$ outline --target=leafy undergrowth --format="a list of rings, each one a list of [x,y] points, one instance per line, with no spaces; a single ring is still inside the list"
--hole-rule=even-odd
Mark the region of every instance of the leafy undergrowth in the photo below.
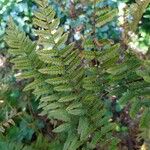
[[[141,55],[133,52],[131,48],[126,46],[122,41],[116,42],[111,39],[102,39],[97,36],[97,31],[116,17],[117,13],[117,9],[113,7],[108,7],[103,0],[90,1],[94,9],[92,16],[91,24],[92,30],[87,37],[83,37],[79,42],[69,37],[71,33],[66,32],[61,25],[61,20],[57,18],[53,9],[46,0],[36,0],[38,9],[34,14],[33,23],[36,40],[32,41],[24,32],[21,32],[12,19],[10,19],[4,40],[7,44],[9,53],[11,57],[9,61],[13,64],[3,63],[1,68],[2,76],[1,86],[0,111],[0,129],[1,133],[0,138],[0,149],[5,150],[24,150],[28,149],[47,150],[104,150],[123,150],[127,149],[131,150],[144,149],[149,149],[150,133],[149,103],[150,91],[149,85],[150,81],[149,59],[150,57],[149,52],[145,55]],[[12,66],[15,74],[7,72]],[[143,0],[143,6],[148,4]],[[3,56],[0,57],[4,60]]]

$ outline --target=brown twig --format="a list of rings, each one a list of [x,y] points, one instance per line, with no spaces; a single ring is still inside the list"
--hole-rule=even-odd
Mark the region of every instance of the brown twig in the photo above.
[[[76,18],[75,7],[74,0],[70,0],[70,14],[71,18],[74,18],[72,19]]]

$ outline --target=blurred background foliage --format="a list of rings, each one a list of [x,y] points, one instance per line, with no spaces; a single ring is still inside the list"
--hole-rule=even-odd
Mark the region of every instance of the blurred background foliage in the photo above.
[[[21,93],[25,81],[20,81],[16,80],[17,74],[14,74],[9,63],[8,64],[10,57],[7,53],[7,48],[3,40],[8,19],[12,17],[22,31],[25,31],[34,41],[34,31],[32,27],[32,19],[33,13],[36,8],[35,3],[31,0],[1,0],[0,3],[0,134],[0,150],[1,148],[1,142],[11,141],[29,143],[37,138],[41,133],[45,133],[49,140],[50,136],[51,137],[50,133],[51,129],[44,127],[50,122],[44,118],[40,118],[37,114],[37,102],[34,101],[34,97],[29,93]],[[93,9],[92,0],[87,2],[87,0],[74,0],[74,4],[72,0],[49,0],[49,4],[52,5],[56,12],[58,17],[61,18],[61,25],[64,26],[65,30],[71,32],[70,40],[74,40],[79,41],[83,38],[87,38],[91,32],[93,27],[91,23],[93,21],[93,17],[90,15],[93,13]],[[147,50],[150,45],[150,5],[146,11],[139,25],[137,33],[136,41],[138,46],[142,49]],[[97,37],[103,39],[112,39],[117,42],[121,36],[121,31],[118,25],[117,18],[115,20],[109,23],[96,31]],[[116,8],[123,4],[129,5],[136,1],[133,0],[107,0],[101,5],[108,5],[112,7]],[[117,130],[126,131],[127,129],[123,126],[119,125]],[[116,106],[116,112],[120,111],[119,105]],[[111,104],[107,104],[109,109]],[[7,134],[4,133],[7,132]]]
[[[58,0],[49,0],[50,5],[52,5],[56,12],[58,17],[61,18],[61,24],[64,26],[65,30],[71,30],[73,34],[74,39],[76,40],[80,40],[81,36],[88,37],[89,34],[92,30],[92,26],[91,22],[93,18],[91,15],[92,14],[94,9],[92,8],[95,6],[91,5],[92,1],[80,0],[74,0],[74,4],[71,0],[62,0],[64,1]],[[36,8],[36,7],[33,0],[1,0],[0,3],[0,49],[5,48],[5,46],[3,42],[3,36],[5,32],[7,21],[11,16],[19,26],[21,30],[23,30],[32,37],[33,36],[32,25],[32,19],[33,13]],[[136,38],[137,43],[142,49],[147,50],[149,45],[150,45],[150,27],[149,29],[150,21],[150,6],[149,6],[146,11],[140,23],[138,35]],[[120,39],[120,30],[117,26],[116,24],[118,24],[117,19],[116,19],[96,31],[98,37],[101,38],[105,39],[110,38],[116,40]],[[112,7],[116,7],[122,6],[125,2],[128,6],[129,5],[136,1],[133,0],[106,0],[105,3],[101,3],[101,5],[105,5],[107,4]]]
[[[91,20],[94,18],[90,18],[90,16],[93,12],[93,6],[90,1],[88,2],[84,0],[78,1],[80,0],[75,0],[73,5],[70,0],[63,0],[65,1],[57,0],[49,0],[50,5],[52,5],[56,12],[58,17],[61,18],[61,24],[64,26],[65,30],[72,30],[74,33],[74,37],[77,41],[81,38],[81,34],[78,31],[80,30],[82,34],[86,37],[92,30]],[[21,29],[31,36],[32,36],[32,17],[33,13],[36,8],[33,1],[31,0],[2,0],[0,3],[0,22],[1,24],[0,29],[1,27],[0,34],[0,39],[3,40],[3,36],[5,32],[6,25],[9,18],[10,17],[12,17],[20,28]],[[114,21],[105,26],[97,31],[97,36],[101,38],[105,38],[105,39],[109,37],[114,39],[118,39],[119,37],[118,38],[119,33],[117,28],[116,27],[116,22]],[[103,5],[109,4],[110,6],[117,7],[117,3],[112,0],[107,0]],[[4,47],[4,43],[2,41],[1,44],[1,48]],[[70,13],[75,13],[73,14]]]
[[[150,46],[150,27],[149,29],[150,25],[150,4],[145,11],[145,13],[144,13],[142,18],[140,22],[139,21],[139,26],[136,34],[138,35],[134,37],[136,38],[134,39],[133,40],[135,45],[137,45],[141,50],[142,52],[143,50],[143,53],[147,52]],[[119,2],[120,4],[120,2],[122,3],[126,3],[127,6],[131,6],[132,4],[136,2],[136,0],[124,0]]]
[[[1,0],[0,3],[0,39],[3,40],[3,36],[5,32],[7,22],[10,17],[12,17],[18,25],[19,25],[20,29],[24,30],[27,33],[31,33],[32,23],[32,18],[33,11],[35,6],[33,4],[31,0]],[[1,43],[1,47],[4,47],[4,43]]]

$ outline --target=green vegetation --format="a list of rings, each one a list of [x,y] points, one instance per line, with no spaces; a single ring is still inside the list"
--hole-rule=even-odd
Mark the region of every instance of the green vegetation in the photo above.
[[[131,7],[125,8],[127,12],[124,16],[124,21],[121,26],[117,25],[117,17],[118,11],[116,3],[111,3],[106,0],[92,0],[87,3],[83,0],[80,3],[77,1],[70,1],[70,12],[67,8],[67,1],[61,2],[59,1],[35,0],[33,4],[37,10],[29,17],[32,21],[30,28],[31,34],[25,30],[24,31],[17,25],[12,17],[9,20],[5,36],[1,39],[5,41],[9,54],[7,56],[10,63],[5,63],[5,58],[3,53],[2,58],[2,67],[0,101],[0,149],[5,150],[42,150],[96,150],[100,149],[105,150],[141,149],[149,150],[150,142],[150,115],[150,71],[149,67],[150,63],[150,54],[148,50],[144,53],[138,50],[140,45],[132,46],[133,39],[128,33],[136,34],[138,27],[138,23],[141,19],[150,1],[148,0],[134,2]],[[57,12],[52,8],[59,4]],[[134,18],[129,20],[129,15]],[[135,10],[136,14],[129,10]],[[88,14],[88,21],[85,19]],[[83,17],[84,12],[87,14]]]

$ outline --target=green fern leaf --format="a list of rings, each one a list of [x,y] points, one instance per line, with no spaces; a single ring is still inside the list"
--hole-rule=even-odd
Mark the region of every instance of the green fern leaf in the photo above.
[[[64,74],[64,67],[62,66],[50,66],[52,67],[42,68],[44,69],[39,69],[39,72],[43,74],[57,75],[59,74],[61,74],[59,75]]]
[[[68,80],[64,78],[60,77],[55,77],[57,78],[48,79],[44,81],[46,82],[53,85],[65,84],[68,83]]]
[[[70,124],[68,123],[64,123],[54,129],[53,132],[58,133],[68,131],[70,127]]]
[[[78,134],[80,134],[80,140],[84,140],[84,139],[89,133],[89,122],[87,118],[85,117],[80,117],[79,121],[78,130]]]
[[[67,84],[63,84],[65,85],[62,85],[54,87],[54,90],[60,92],[71,92],[73,90],[72,87]]]
[[[70,109],[72,110],[68,110],[68,113],[73,115],[77,115],[81,116],[85,114],[85,110],[83,109]]]
[[[69,102],[74,100],[78,98],[78,96],[76,95],[67,95],[69,96],[64,96],[59,99],[58,101],[61,102]]]
[[[68,112],[62,109],[57,109],[55,110],[50,111],[50,113],[48,115],[49,119],[50,118],[61,120],[66,122],[70,121],[70,115],[67,113]]]

